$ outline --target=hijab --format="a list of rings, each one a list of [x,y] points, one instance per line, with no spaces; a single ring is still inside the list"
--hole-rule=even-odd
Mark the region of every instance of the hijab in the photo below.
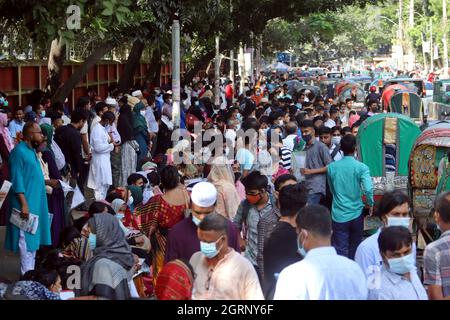
[[[126,202],[121,199],[116,199],[112,201],[111,206],[114,211],[116,214],[119,213],[120,209],[125,203]]]
[[[155,288],[155,293],[158,300],[191,300],[193,284],[194,280],[192,270],[182,261],[178,259],[166,264],[158,275]]]
[[[134,203],[134,207],[135,207],[142,203],[143,199],[143,192],[142,187],[132,185],[127,187],[129,189],[134,200],[133,205]]]
[[[141,115],[140,111],[144,109],[146,107],[145,106],[141,101],[134,106],[133,111],[133,119],[132,117],[133,124],[133,128],[135,133],[143,132],[147,133],[148,129],[147,124],[145,117]]]
[[[87,221],[92,233],[96,235],[96,246],[93,252],[93,257],[84,264],[82,266],[81,295],[89,295],[89,289],[94,280],[94,270],[96,262],[101,259],[105,259],[110,260],[120,265],[127,271],[131,270],[134,264],[134,258],[130,247],[127,242],[123,232],[116,217],[110,214],[98,213]]]
[[[133,114],[131,110],[131,108],[127,103],[120,108],[120,113],[118,119],[117,129],[121,137],[122,144],[123,143],[127,141],[134,140],[133,127]]]
[[[5,113],[1,113],[0,111],[0,135],[1,135],[8,150],[10,152],[14,147],[9,130],[7,127],[8,123],[7,115]]]
[[[53,133],[53,128],[51,125],[45,124],[40,125],[43,134],[46,138],[47,145],[47,149],[51,151],[52,149]]]

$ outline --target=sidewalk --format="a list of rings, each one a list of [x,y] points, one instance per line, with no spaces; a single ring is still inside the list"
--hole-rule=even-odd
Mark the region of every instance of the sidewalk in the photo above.
[[[1,226],[0,229],[0,277],[2,277],[12,281],[16,281],[19,280],[20,272],[20,259],[19,254],[15,254],[11,252],[4,249],[5,236],[6,230],[6,226]]]

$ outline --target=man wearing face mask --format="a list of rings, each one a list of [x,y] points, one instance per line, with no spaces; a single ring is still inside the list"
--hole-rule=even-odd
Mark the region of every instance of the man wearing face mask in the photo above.
[[[8,223],[6,229],[6,238],[5,245],[6,249],[16,252],[20,251],[21,271],[22,275],[30,270],[34,270],[36,252],[41,245],[51,245],[51,239],[48,208],[44,176],[35,150],[40,146],[44,138],[40,126],[36,123],[29,122],[25,124],[23,131],[23,140],[12,151],[9,158],[9,166],[12,184],[11,191],[13,195],[11,198],[11,208],[20,212],[21,219],[29,219],[31,213],[39,217],[39,221],[36,233],[32,234],[21,230],[13,224]]]
[[[300,170],[304,176],[305,174],[306,187],[309,189],[308,204],[319,204],[321,199],[326,193],[326,177],[327,167],[332,161],[329,151],[326,145],[321,142],[316,140],[315,132],[315,128],[312,120],[304,120],[301,125],[302,135],[303,140],[306,142],[306,151],[305,168]]]
[[[369,282],[375,280],[374,276],[376,276],[380,271],[383,263],[378,242],[379,237],[382,231],[385,227],[396,226],[403,226],[409,229],[412,225],[412,219],[410,215],[409,197],[400,190],[397,190],[385,193],[378,206],[378,215],[383,224],[383,227],[379,229],[376,233],[364,240],[358,247],[355,254],[355,260],[360,266],[365,273]],[[416,246],[413,242],[412,247],[414,258],[416,253]]]
[[[419,278],[415,269],[415,257],[412,248],[412,237],[410,232],[407,228],[400,226],[394,226],[383,229],[378,239],[380,253],[383,259],[383,267],[379,276],[376,282],[369,286],[369,300],[428,300],[427,294]]]
[[[321,142],[323,143],[328,147],[330,155],[333,161],[337,161],[342,159],[344,155],[343,154],[343,153],[340,149],[340,139],[338,143],[338,144],[333,143],[332,133],[332,129],[328,127],[325,126],[320,128],[319,133],[319,137]]]
[[[228,222],[226,218],[218,214],[209,214],[199,225],[197,233],[200,244],[200,252],[195,253],[189,261],[192,266],[196,275],[192,295],[192,300],[264,300],[263,295],[257,274],[249,261],[233,249],[228,246]]]
[[[269,221],[268,215],[274,215],[273,209],[275,205],[275,199],[268,193],[268,180],[266,176],[257,171],[252,171],[241,181],[245,187],[246,199],[242,201],[234,218],[233,221],[238,230],[242,232],[242,239],[240,236],[241,249],[245,251],[245,256],[254,266],[261,278],[263,274],[263,255],[264,241],[259,240],[267,235],[260,234],[260,225],[261,221]]]
[[[95,198],[97,201],[105,199],[109,188],[112,184],[112,176],[110,156],[110,152],[113,151],[114,147],[119,145],[118,143],[114,142],[108,134],[109,126],[114,122],[115,118],[114,114],[108,111],[103,114],[98,126],[94,127],[91,133],[90,143],[93,149],[92,156],[92,160],[90,164],[90,167],[87,186],[95,191]]]
[[[439,239],[427,245],[424,252],[424,283],[428,289],[428,295],[430,300],[439,300],[443,299],[448,300],[450,299],[450,275],[445,271],[450,269],[450,256],[449,252],[450,244],[450,192],[446,192],[439,195],[436,200],[434,217],[439,230],[442,232]]]
[[[358,265],[352,260],[337,254],[336,250],[331,245],[331,237],[332,231],[330,213],[327,208],[319,205],[309,205],[299,211],[296,222],[298,252],[304,257],[302,261],[293,264],[284,269],[279,276],[274,296],[274,300],[365,300],[368,293],[364,274]]]
[[[172,93],[173,92],[169,91],[163,95],[164,105],[163,103],[162,110],[162,115],[166,115],[171,121],[172,119],[172,112],[173,108],[172,99]]]
[[[191,194],[191,215],[178,223],[171,229],[169,230],[166,255],[165,256],[165,263],[177,259],[184,259],[189,260],[195,252],[200,251],[200,242],[197,236],[197,229],[201,221],[210,214],[214,213],[217,199],[217,191],[214,185],[208,182],[198,182],[193,188]],[[228,221],[228,228],[227,237],[229,247],[233,248],[236,252],[240,252],[238,236],[238,231],[231,221]]]

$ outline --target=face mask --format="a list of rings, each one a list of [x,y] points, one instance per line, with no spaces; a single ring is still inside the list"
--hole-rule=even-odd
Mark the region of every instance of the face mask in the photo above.
[[[310,134],[306,135],[304,135],[302,136],[303,140],[307,143],[310,143],[308,142],[312,139],[312,135]]]
[[[90,233],[89,236],[88,240],[90,247],[91,251],[93,251],[96,247],[96,234]]]
[[[402,226],[409,229],[410,219],[409,217],[388,217],[387,220],[387,225],[388,227],[395,226]]]
[[[124,214],[122,213],[117,213],[116,216],[117,219],[122,220],[124,218]]]
[[[242,119],[242,115],[239,113],[237,113],[236,117],[240,122]]]
[[[130,196],[127,202],[127,205],[130,206],[134,203],[134,200],[132,196]]]
[[[141,110],[140,113],[142,116],[145,116],[146,112],[145,110]]]
[[[305,257],[307,253],[303,246],[300,242],[298,236],[297,238],[297,248],[298,246],[297,252],[303,257]]]
[[[203,254],[208,258],[211,259],[217,256],[220,250],[218,250],[216,246],[217,242],[221,240],[222,237],[220,237],[217,241],[212,243],[200,242],[200,249]]]
[[[197,226],[199,226],[199,225],[201,221],[201,220],[196,217],[193,215],[192,214],[192,219],[193,223]]]
[[[44,118],[46,116],[46,112],[44,109],[43,112],[42,110],[40,114],[41,118]]]
[[[338,145],[340,144],[341,138],[340,136],[333,136],[331,140],[333,144]]]
[[[246,198],[249,203],[253,205],[257,204],[261,199],[262,198],[261,194],[257,194],[259,195],[246,195]]]
[[[284,125],[284,121],[283,120],[279,120],[279,125],[282,126]]]
[[[111,128],[111,124],[110,126],[109,124],[105,126],[105,128],[108,132]]]
[[[407,255],[399,258],[388,259],[389,269],[391,272],[402,275],[414,270],[414,257],[412,253],[411,253]]]

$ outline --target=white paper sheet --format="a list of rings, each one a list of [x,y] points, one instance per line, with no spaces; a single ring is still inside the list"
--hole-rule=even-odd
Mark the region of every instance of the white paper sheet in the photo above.
[[[75,188],[73,197],[72,201],[71,208],[72,209],[76,207],[84,202],[85,202],[85,198],[81,192],[78,186],[78,184]]]

